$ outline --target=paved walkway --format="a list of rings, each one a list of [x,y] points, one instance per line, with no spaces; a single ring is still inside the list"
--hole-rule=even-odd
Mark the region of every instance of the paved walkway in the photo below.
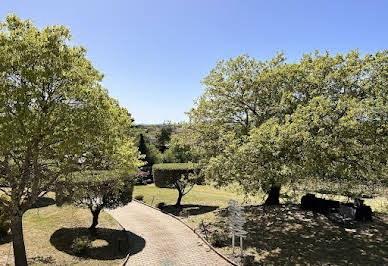
[[[134,254],[130,256],[126,265],[142,266],[155,265],[173,266],[184,265],[213,265],[217,266],[230,265],[206,245],[199,237],[183,224],[171,217],[156,210],[136,202],[132,202],[125,206],[108,212],[127,230],[145,240],[140,243],[131,243],[130,246]],[[140,239],[136,237],[131,239]]]

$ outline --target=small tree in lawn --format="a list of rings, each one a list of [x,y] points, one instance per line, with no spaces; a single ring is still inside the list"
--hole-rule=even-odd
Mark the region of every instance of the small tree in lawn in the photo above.
[[[133,181],[134,173],[129,174],[121,171],[115,171],[102,170],[98,171],[86,171],[73,173],[69,181],[58,182],[56,194],[57,205],[61,205],[65,203],[71,203],[79,207],[85,207],[89,209],[93,217],[90,229],[93,233],[94,232],[98,223],[99,214],[104,209],[113,209],[127,204],[132,201],[133,187]]]
[[[197,164],[189,163],[168,163],[164,164],[158,164],[154,165],[153,170],[153,174],[156,187],[167,188],[174,188],[178,190],[178,198],[175,206],[180,207],[181,203],[182,197],[191,191],[191,190],[195,184],[199,184],[203,182],[203,180],[199,173],[199,169]]]

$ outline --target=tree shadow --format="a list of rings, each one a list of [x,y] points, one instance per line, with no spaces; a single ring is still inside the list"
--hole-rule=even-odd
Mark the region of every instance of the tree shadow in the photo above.
[[[97,228],[96,233],[91,234],[89,228],[63,228],[59,229],[53,233],[50,239],[50,243],[58,250],[73,256],[89,259],[104,260],[112,260],[125,258],[128,254],[133,255],[142,251],[145,246],[146,241],[141,237],[133,233],[122,230],[118,230],[105,228]],[[88,248],[81,254],[77,253],[72,246],[75,240],[81,237],[86,237],[90,238],[92,242],[92,246]]]
[[[172,214],[176,216],[193,216],[202,214],[214,211],[214,210],[218,209],[218,206],[197,205],[193,204],[185,204],[178,207],[174,205],[167,205],[162,208],[162,211],[168,213]]]
[[[284,265],[306,264],[319,265],[323,264],[328,265],[335,264],[346,265],[350,264],[361,265],[383,265],[388,263],[388,216],[375,214],[372,222],[357,222],[351,230],[342,225],[334,222],[323,215],[300,209],[299,205],[290,204],[274,207],[254,206],[245,208],[247,221],[245,227],[248,233],[244,243],[245,248],[252,248],[256,250],[255,265],[279,264]],[[228,230],[228,222],[223,218],[217,222],[216,227],[218,231]]]
[[[56,203],[55,200],[49,197],[42,197],[40,198],[32,205],[30,209],[40,208],[50,206],[50,205],[54,205]]]
[[[12,237],[10,233],[6,234],[0,234],[0,245],[7,244],[5,243],[10,243],[12,241]]]

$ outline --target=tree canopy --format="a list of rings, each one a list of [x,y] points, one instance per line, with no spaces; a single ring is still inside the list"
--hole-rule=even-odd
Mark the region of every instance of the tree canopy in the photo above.
[[[98,224],[98,218],[101,211],[106,208],[109,209],[114,209],[118,207],[123,206],[131,202],[134,184],[134,176],[135,172],[129,172],[118,170],[87,170],[85,171],[72,173],[67,179],[69,181],[64,180],[57,183],[56,188],[56,199],[57,205],[61,206],[62,204],[71,203],[77,206],[89,208],[93,216],[93,221],[90,228],[93,232]]]
[[[103,168],[120,168],[133,169],[139,165],[138,152],[131,138],[124,134],[131,128],[132,120],[127,111],[119,106],[117,102],[108,96],[107,90],[101,87],[100,82],[104,76],[86,59],[86,49],[80,46],[70,46],[71,35],[69,29],[63,26],[47,26],[39,29],[29,20],[23,20],[10,13],[0,25],[0,181],[10,188],[0,190],[8,196],[7,200],[1,199],[0,203],[11,215],[11,224],[15,261],[15,265],[27,265],[22,228],[22,215],[40,197],[47,193],[59,177],[74,171],[79,163],[87,161],[89,166],[97,165]]]
[[[270,193],[266,203],[279,203],[271,197],[271,191],[276,194],[281,185],[300,178],[335,178],[351,180],[355,182],[377,180],[386,180],[387,158],[387,75],[388,51],[383,51],[361,57],[358,51],[352,51],[347,54],[332,56],[328,53],[304,54],[298,63],[287,63],[282,53],[265,62],[258,61],[246,55],[225,61],[220,61],[203,81],[206,87],[205,91],[189,114],[194,142],[196,147],[202,154],[204,164],[203,171],[220,185],[236,180],[248,193],[254,193],[260,188]]]

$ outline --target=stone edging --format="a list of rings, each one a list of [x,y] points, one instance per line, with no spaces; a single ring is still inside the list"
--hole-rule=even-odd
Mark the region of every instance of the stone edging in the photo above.
[[[238,264],[237,264],[219,252],[206,240],[192,228],[187,224],[179,218],[174,215],[169,213],[163,212],[161,210],[146,203],[135,199],[132,200],[148,207],[152,208],[177,220],[183,224],[198,236],[206,245],[222,258],[231,264],[231,265],[238,266]],[[124,263],[123,265],[125,265]]]

